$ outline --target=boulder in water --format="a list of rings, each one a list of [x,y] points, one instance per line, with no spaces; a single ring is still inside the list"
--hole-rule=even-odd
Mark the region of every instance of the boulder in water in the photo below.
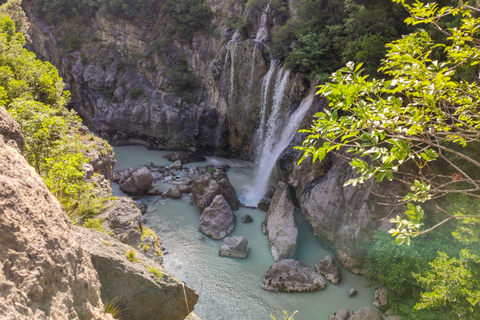
[[[348,320],[353,313],[353,311],[349,309],[343,308],[341,309],[335,313],[330,315],[328,319],[331,320]]]
[[[325,288],[327,283],[326,279],[311,268],[305,266],[296,260],[289,259],[279,261],[269,269],[265,275],[262,286],[263,290],[278,292],[278,291],[293,292],[297,292],[321,290]]]
[[[347,291],[347,295],[350,297],[355,296],[358,292],[356,289],[352,288]]]
[[[240,203],[236,195],[235,189],[234,189],[225,173],[221,171],[218,171],[213,174],[206,173],[194,179],[193,185],[191,189],[192,195],[201,213],[211,204],[216,195],[222,195],[223,197],[228,203],[233,210],[238,210]]]
[[[294,218],[294,207],[288,187],[285,183],[279,182],[278,186],[273,198],[264,223],[265,229],[268,239],[268,241],[273,258],[277,261],[284,259],[290,259],[296,257],[296,249],[298,232],[298,228]]]
[[[181,198],[182,194],[178,187],[174,187],[172,188],[170,188],[165,194],[167,197],[175,199]]]
[[[181,170],[182,168],[182,164],[180,160],[178,160],[174,162],[169,168],[171,170]]]
[[[236,223],[236,217],[230,208],[230,207],[222,195],[216,195],[209,207],[204,210],[200,218],[200,225],[199,230],[206,235],[210,236],[214,239],[221,239],[225,237],[233,231],[235,227]]]
[[[322,260],[318,261],[315,265],[317,272],[325,276],[328,281],[334,284],[338,284],[339,283],[341,279],[339,269],[334,260],[330,255],[328,255]]]
[[[245,214],[242,218],[242,222],[245,223],[249,223],[253,222],[253,220],[251,216],[247,214]]]
[[[248,244],[248,240],[243,236],[238,236],[234,237],[228,237],[224,238],[221,246],[219,252],[219,256],[233,257],[242,258],[246,258],[248,254],[249,249]]]
[[[386,287],[382,287],[382,288],[376,290],[374,294],[374,300],[373,305],[377,307],[379,309],[383,311],[385,311],[389,309],[389,304],[388,297],[390,293],[388,289]]]
[[[131,167],[125,172],[119,182],[119,185],[122,191],[129,194],[136,194],[143,193],[149,190],[152,186],[154,180],[152,175],[149,170],[145,167],[132,171]]]
[[[382,315],[377,311],[371,308],[362,308],[360,309],[349,317],[348,320],[382,320]]]

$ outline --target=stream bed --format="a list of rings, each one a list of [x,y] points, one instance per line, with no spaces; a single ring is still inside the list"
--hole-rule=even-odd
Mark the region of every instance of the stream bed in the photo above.
[[[149,205],[146,215],[146,226],[156,231],[167,252],[164,256],[164,266],[166,270],[198,292],[200,296],[194,312],[204,320],[269,320],[271,314],[278,320],[282,320],[284,310],[290,314],[296,311],[295,320],[327,320],[329,315],[344,307],[355,311],[363,307],[372,307],[374,288],[367,288],[364,278],[341,269],[342,281],[338,286],[328,283],[325,290],[299,293],[275,293],[264,291],[261,287],[264,274],[275,262],[270,252],[266,236],[262,234],[260,227],[266,213],[257,209],[241,208],[236,212],[237,222],[235,230],[230,236],[244,236],[249,240],[250,252],[246,259],[219,257],[218,252],[222,241],[209,238],[198,231],[200,213],[197,207],[185,200],[165,199],[149,196],[139,200]],[[138,168],[151,163],[158,165],[171,165],[169,161],[162,157],[172,151],[158,151],[148,150],[142,146],[114,147],[117,162],[115,170],[124,170],[129,167]],[[212,157],[207,157],[207,162],[186,164],[185,167],[227,164],[231,166],[227,173],[241,200],[243,194],[247,194],[254,176],[254,163],[245,161]],[[297,260],[310,267],[330,253],[322,247],[298,208],[295,216],[299,229]],[[252,223],[244,224],[240,220],[247,212],[253,219]],[[348,297],[347,292],[351,287],[359,290],[355,297]],[[121,194],[117,184],[112,184],[115,196]],[[160,190],[166,190],[174,185],[157,185]]]

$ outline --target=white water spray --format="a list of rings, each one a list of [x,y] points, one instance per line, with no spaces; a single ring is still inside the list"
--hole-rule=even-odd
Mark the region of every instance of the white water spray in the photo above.
[[[267,191],[270,176],[278,158],[283,151],[290,143],[298,130],[302,120],[306,114],[310,109],[315,97],[315,90],[312,90],[308,96],[302,101],[300,105],[291,115],[284,124],[277,124],[279,131],[274,130],[277,128],[271,128],[272,135],[267,134],[263,142],[263,146],[262,151],[258,160],[254,182],[248,193],[245,196],[245,204],[251,206],[256,206]],[[273,113],[273,110],[269,119],[269,123]],[[275,132],[280,132],[280,134],[276,136]]]

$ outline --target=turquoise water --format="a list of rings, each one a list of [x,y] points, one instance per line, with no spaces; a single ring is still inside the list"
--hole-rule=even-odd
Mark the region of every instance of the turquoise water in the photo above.
[[[200,294],[200,298],[195,308],[195,313],[205,320],[269,320],[271,313],[278,320],[283,319],[283,309],[290,314],[298,310],[294,320],[313,320],[328,319],[328,315],[342,308],[356,310],[363,307],[372,307],[374,289],[365,287],[366,283],[363,278],[342,269],[342,282],[338,285],[328,284],[325,290],[313,292],[295,293],[273,293],[262,290],[260,286],[265,273],[274,262],[269,249],[266,237],[262,234],[260,226],[265,217],[265,212],[254,209],[242,208],[235,212],[237,216],[237,226],[232,235],[243,235],[248,239],[250,247],[249,256],[245,259],[218,257],[218,251],[222,240],[213,240],[198,231],[200,213],[195,205],[189,205],[186,201],[153,197],[145,197],[142,201],[149,204],[146,225],[155,230],[162,239],[167,252],[164,257],[164,264],[167,271],[186,283]],[[299,227],[298,252],[297,260],[310,267],[330,253],[321,246],[299,209],[295,218]],[[141,146],[114,147],[117,161],[116,169],[137,168],[151,162],[157,165],[168,165],[171,163],[161,156],[170,152],[160,151],[150,151]],[[252,163],[243,161],[217,158],[208,158],[207,163],[203,162],[197,165],[216,164],[228,164],[232,166],[228,172],[229,178],[239,194],[245,193],[252,179],[253,169]],[[247,212],[255,222],[248,224],[242,224],[241,219]],[[347,292],[351,287],[358,290],[357,296],[349,298]],[[187,164],[190,167],[196,164]]]

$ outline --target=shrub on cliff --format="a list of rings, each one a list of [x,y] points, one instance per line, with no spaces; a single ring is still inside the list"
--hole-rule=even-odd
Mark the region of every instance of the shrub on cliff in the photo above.
[[[83,179],[83,163],[88,162],[82,152],[84,147],[78,139],[77,130],[81,123],[80,119],[74,113],[67,110],[65,106],[69,99],[69,93],[63,90],[65,86],[56,69],[50,63],[37,60],[34,54],[24,49],[25,39],[21,33],[16,33],[14,23],[8,16],[0,15],[0,105],[6,108],[20,125],[25,139],[27,160],[44,179],[51,192],[55,194],[68,213],[78,219],[98,212],[101,203],[92,192],[94,186]]]

